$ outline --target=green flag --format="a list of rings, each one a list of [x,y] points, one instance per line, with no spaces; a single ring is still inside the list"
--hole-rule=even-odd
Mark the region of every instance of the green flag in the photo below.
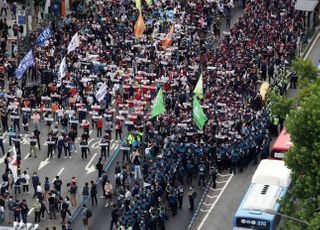
[[[136,0],[136,7],[139,11],[141,13],[142,8],[141,4],[141,0]]]
[[[150,7],[152,6],[153,2],[153,0],[146,0],[147,5]]]
[[[151,114],[152,118],[153,117],[157,116],[165,112],[166,111],[164,103],[164,98],[162,88],[158,91],[158,92],[155,100]]]
[[[201,74],[194,90],[194,94],[199,98],[202,99],[203,97],[203,81],[202,74]]]
[[[203,127],[207,120],[207,118],[204,113],[198,100],[196,96],[194,96],[193,99],[193,109],[192,111],[193,119],[199,129],[203,129]]]

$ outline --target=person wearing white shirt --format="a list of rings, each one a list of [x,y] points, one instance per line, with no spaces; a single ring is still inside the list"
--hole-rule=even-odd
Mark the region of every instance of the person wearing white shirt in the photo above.
[[[24,195],[25,193],[29,193],[29,185],[30,177],[27,173],[27,171],[24,171],[22,175],[21,176],[21,182]]]
[[[38,199],[41,200],[43,199],[43,190],[41,186],[41,185],[40,181],[36,189]]]

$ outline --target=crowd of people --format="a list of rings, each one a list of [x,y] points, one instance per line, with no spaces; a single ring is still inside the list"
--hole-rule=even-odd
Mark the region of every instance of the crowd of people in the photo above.
[[[35,87],[29,86],[24,82],[20,87],[11,71],[7,70],[8,84],[4,83],[0,113],[3,133],[6,132],[20,156],[20,133],[30,133],[30,157],[37,157],[42,148],[39,137],[42,123],[47,126],[47,158],[72,158],[77,150],[76,137],[80,136],[81,159],[88,159],[89,130],[96,129],[96,136],[101,139],[101,157],[97,167],[106,208],[112,207],[111,229],[163,229],[170,215],[175,216],[183,205],[184,197],[187,194],[191,211],[194,211],[194,201],[197,196],[194,186],[205,187],[210,180],[215,189],[215,179],[220,171],[229,170],[230,173],[242,172],[251,163],[257,163],[259,157],[264,158],[268,156],[270,141],[268,112],[263,107],[257,90],[259,80],[277,82],[281,75],[287,69],[296,52],[296,39],[304,33],[304,16],[294,10],[294,1],[275,0],[233,1],[154,1],[151,6],[143,2],[143,17],[146,24],[144,35],[138,39],[134,37],[133,26],[139,14],[132,1],[88,1],[84,9],[89,9],[85,15],[70,14],[61,23],[54,20],[50,24],[53,34],[44,46],[35,46],[36,65],[27,73]],[[70,215],[70,207],[78,205],[75,194],[79,193],[78,185],[74,177],[68,185],[68,195],[61,195],[62,182],[58,176],[53,183],[61,181],[60,187],[47,188],[39,180],[34,184],[32,179],[35,203],[32,205],[35,211],[34,223],[40,221],[47,209],[51,219],[60,213],[63,223],[67,223],[67,214]],[[192,92],[201,73],[204,81],[204,97],[200,101],[208,120],[203,130],[198,130],[192,119]],[[87,227],[92,214],[88,206],[97,204],[96,182],[85,183],[81,195],[83,224]],[[122,147],[122,163],[117,163],[114,181],[110,179],[113,176],[102,170],[110,154],[110,140],[126,138]],[[209,40],[220,37],[220,18],[224,17],[229,28],[232,7],[238,4],[245,8],[243,13],[229,32],[225,32],[216,49],[210,47]],[[163,88],[166,112],[155,118],[150,117],[152,102],[160,88]],[[8,183],[1,186],[4,195],[14,186],[14,192],[17,196],[20,186],[10,182],[11,173],[8,166],[2,177],[3,183]],[[14,207],[11,217],[18,221],[18,215],[24,222],[26,217],[22,208],[26,202],[12,199]],[[161,41],[172,25],[174,26],[173,44],[167,49],[162,49]],[[66,57],[67,66],[61,87],[57,87],[56,81],[61,60]],[[80,37],[80,47],[68,54],[67,47],[72,37],[77,31]],[[100,103],[95,94],[104,83],[109,89]],[[28,192],[22,172],[19,176],[23,192]],[[3,147],[4,136],[0,139],[3,154],[8,154],[5,163],[10,164],[10,153],[6,153]]]

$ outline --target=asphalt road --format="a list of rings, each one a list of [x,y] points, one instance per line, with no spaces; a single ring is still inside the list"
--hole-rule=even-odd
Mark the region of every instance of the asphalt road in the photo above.
[[[40,127],[41,136],[40,134],[41,151],[38,151],[37,158],[29,157],[29,152],[30,148],[29,141],[29,134],[21,132],[22,136],[21,147],[21,166],[22,172],[26,169],[30,177],[32,176],[33,172],[37,172],[40,178],[40,182],[43,183],[45,177],[48,176],[50,180],[54,179],[56,175],[59,175],[63,183],[62,190],[62,194],[64,197],[67,193],[67,188],[66,184],[71,180],[72,176],[76,176],[78,179],[79,193],[80,193],[85,182],[89,182],[91,180],[96,181],[97,177],[97,172],[95,166],[100,156],[100,149],[99,145],[100,138],[96,138],[96,132],[92,130],[90,132],[92,137],[89,142],[89,146],[91,153],[86,160],[82,160],[79,145],[79,137],[76,141],[77,153],[72,155],[72,159],[64,158],[64,152],[62,153],[62,157],[59,161],[56,156],[54,159],[47,159],[47,147],[46,143],[47,133],[47,127],[42,123]],[[48,215],[42,220],[40,226],[59,226],[61,221],[59,218],[55,221],[53,220],[48,222]],[[22,194],[15,197],[18,199],[26,199],[30,209],[33,203],[32,192],[28,194]],[[107,163],[112,157],[112,155],[119,146],[120,141],[111,140],[110,158],[107,159]],[[4,140],[5,151],[9,151],[12,149],[8,143],[8,138]],[[4,170],[4,156],[0,160],[0,168]],[[33,213],[31,210],[28,221],[33,223]],[[79,134],[82,134],[82,130],[78,129]],[[78,193],[78,201],[81,199],[80,195]],[[76,208],[71,208],[72,213]],[[30,191],[33,191],[32,187]]]

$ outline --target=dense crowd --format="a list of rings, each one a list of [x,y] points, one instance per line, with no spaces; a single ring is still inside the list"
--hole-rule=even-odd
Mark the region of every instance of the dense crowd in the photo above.
[[[106,207],[112,206],[111,230],[115,224],[119,229],[156,229],[158,225],[163,230],[169,217],[168,206],[174,217],[182,206],[184,194],[188,195],[190,210],[194,210],[195,184],[203,188],[210,179],[214,183],[217,173],[229,168],[230,173],[241,172],[250,162],[257,163],[259,155],[263,158],[268,156],[270,142],[268,112],[263,108],[257,88],[260,81],[278,82],[282,72],[286,70],[295,54],[297,37],[304,33],[304,19],[294,8],[292,1],[259,0],[239,3],[244,7],[244,13],[224,36],[215,49],[210,48],[209,40],[220,37],[219,23],[222,16],[229,27],[232,8],[239,2],[227,1],[155,1],[150,8],[143,2],[143,15],[147,29],[141,38],[135,39],[133,29],[138,13],[132,1],[88,1],[85,6],[86,14],[71,14],[61,22],[53,20],[50,25],[54,35],[44,46],[35,48],[36,64],[28,73],[33,83],[42,83],[38,86],[19,85],[10,69],[11,64],[6,63],[9,85],[3,82],[5,90],[2,95],[1,112],[2,131],[8,133],[10,140],[20,156],[20,133],[30,133],[30,156],[37,157],[37,152],[41,149],[39,125],[47,125],[47,157],[72,157],[77,149],[76,138],[80,137],[81,158],[85,160],[88,156],[89,130],[96,129],[100,139],[101,155],[97,167]],[[76,206],[77,182],[73,179],[68,185],[68,194],[61,194],[61,187],[51,186],[48,191],[40,181],[33,183],[35,200],[34,209],[39,211],[35,216],[35,222],[39,222],[41,213],[48,207],[50,218],[55,218],[58,211],[65,222],[71,206]],[[201,73],[204,80],[204,98],[200,101],[208,120],[203,130],[198,130],[192,120],[192,109],[191,100],[196,83]],[[122,164],[118,163],[115,172],[114,183],[103,169],[106,160],[109,156],[109,146],[111,139],[124,139]],[[82,210],[83,222],[86,227],[90,218],[89,199],[92,205],[96,204],[97,186],[93,181],[84,185],[82,192]],[[165,97],[166,113],[150,120],[150,108],[157,92],[162,86]],[[67,64],[66,73],[60,88],[56,82],[60,62],[65,55]],[[161,41],[173,24],[174,34],[172,46],[165,50],[161,46]],[[79,33],[80,45],[75,51],[67,54],[67,46],[75,32]],[[4,192],[9,191],[10,170],[6,166],[2,187]],[[109,89],[101,102],[97,101],[96,92],[105,83]],[[19,218],[26,218],[22,211],[23,203],[18,200],[13,202],[19,210]],[[9,152],[6,159],[7,166],[11,157]],[[14,211],[9,216],[17,218]],[[0,146],[5,154],[2,141]],[[192,182],[197,177],[197,183]]]

